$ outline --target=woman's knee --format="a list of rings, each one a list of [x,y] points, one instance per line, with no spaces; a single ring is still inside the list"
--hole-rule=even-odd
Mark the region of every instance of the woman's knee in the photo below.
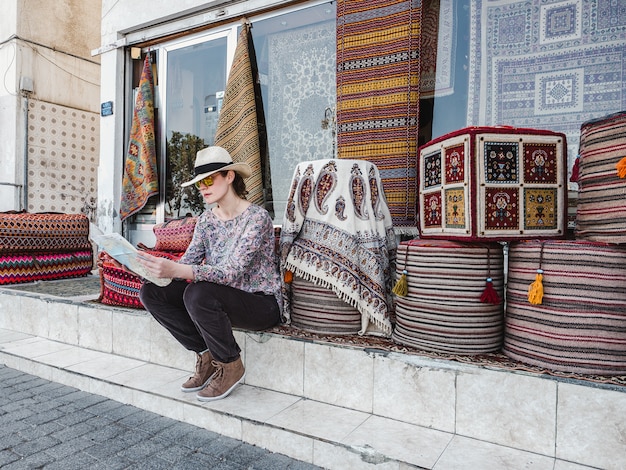
[[[140,288],[139,293],[139,298],[141,302],[144,306],[148,308],[153,302],[156,298],[158,294],[158,286],[151,283],[143,283]]]
[[[183,301],[187,309],[190,313],[197,309],[194,307],[200,306],[212,308],[212,303],[216,303],[216,297],[214,293],[215,284],[207,282],[199,282],[195,283],[190,283],[185,290],[183,296]]]

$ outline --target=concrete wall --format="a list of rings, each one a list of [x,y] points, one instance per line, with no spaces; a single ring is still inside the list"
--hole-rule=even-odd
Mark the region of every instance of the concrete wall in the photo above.
[[[16,155],[23,151],[17,138],[19,123],[16,118],[19,114],[21,100],[17,93],[16,74],[16,62],[17,48],[15,40],[10,38],[16,34],[17,2],[6,2],[2,3],[2,12],[0,19],[0,68],[3,72],[2,86],[0,86],[0,136],[0,211],[15,209],[21,196],[20,189],[16,184],[20,184],[16,170]]]
[[[99,125],[82,125],[98,118],[100,106],[100,60],[91,56],[91,50],[100,44],[100,0],[8,0],[3,2],[0,29],[4,36],[0,38],[0,68],[4,74],[0,94],[0,178],[0,211],[26,209],[32,212],[47,211],[78,212],[96,197],[95,175],[99,157]],[[78,184],[62,185],[58,175],[69,178],[73,175],[80,175]],[[58,168],[61,173],[42,171],[42,168]],[[93,178],[81,177],[93,173]]]

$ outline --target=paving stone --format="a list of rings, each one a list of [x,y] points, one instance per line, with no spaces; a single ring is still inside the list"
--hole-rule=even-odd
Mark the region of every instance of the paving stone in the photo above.
[[[207,470],[313,470],[318,468],[204,429],[96,395],[44,380],[0,365],[0,467],[4,470],[40,469],[51,470],[87,469],[92,470],[155,470],[162,469]],[[16,402],[6,397],[21,397]]]

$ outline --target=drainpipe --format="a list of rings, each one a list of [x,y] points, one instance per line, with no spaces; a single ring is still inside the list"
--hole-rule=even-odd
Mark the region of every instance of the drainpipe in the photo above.
[[[28,207],[28,136],[29,122],[28,118],[29,110],[29,97],[33,90],[33,82],[31,78],[22,76],[20,79],[20,89],[22,97],[24,130],[23,128],[23,185],[22,189],[23,205],[22,209],[27,211]]]
[[[28,95],[24,94],[22,102],[23,102],[24,123],[23,142],[24,147],[23,148],[23,173],[23,183],[22,190],[23,204],[22,209],[27,211],[28,205],[28,110],[29,102]]]

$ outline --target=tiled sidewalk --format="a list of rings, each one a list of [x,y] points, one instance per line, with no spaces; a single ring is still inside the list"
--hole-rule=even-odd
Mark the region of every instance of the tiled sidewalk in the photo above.
[[[130,409],[204,428],[210,437],[217,433],[272,450],[278,449],[302,462],[313,462],[320,467],[332,469],[352,468],[357,469],[397,470],[415,468],[440,470],[473,469],[516,470],[522,468],[533,470],[580,470],[591,468],[569,463],[545,456],[514,449],[348,409],[248,385],[241,385],[226,399],[210,403],[200,403],[193,395],[180,392],[179,386],[189,372],[70,345],[8,330],[0,330],[0,363],[44,378],[42,382],[28,375],[36,383],[54,388],[47,380],[70,386],[79,397],[93,394],[95,402],[105,401],[105,397],[130,405]],[[47,404],[52,417],[64,406],[62,402]],[[257,463],[248,468],[301,468],[297,467],[256,467]]]
[[[273,470],[285,469],[296,470],[311,470],[319,468],[207,430],[74,388],[53,382],[0,365],[0,467],[5,470],[42,468],[47,470],[58,469],[68,470],[79,469],[203,469],[242,470],[246,469]]]

